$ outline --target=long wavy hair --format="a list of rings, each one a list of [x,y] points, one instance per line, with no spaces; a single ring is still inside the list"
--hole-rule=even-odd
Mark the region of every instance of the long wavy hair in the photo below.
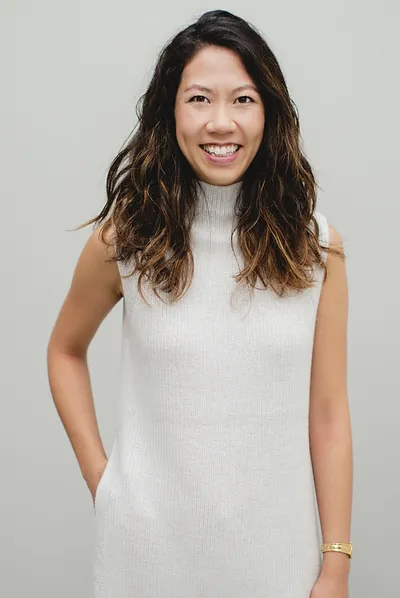
[[[138,290],[142,297],[142,282],[145,276],[156,295],[161,299],[158,290],[162,290],[171,302],[178,300],[187,291],[193,276],[193,256],[190,244],[190,230],[196,211],[196,203],[199,181],[179,147],[176,139],[174,109],[176,95],[183,69],[199,50],[209,45],[227,48],[236,53],[258,88],[265,108],[265,125],[262,142],[256,155],[244,174],[235,205],[237,239],[245,267],[234,277],[237,283],[246,283],[254,290],[258,278],[265,290],[269,285],[279,296],[308,288],[313,284],[313,268],[324,268],[324,281],[328,272],[320,250],[333,251],[344,257],[343,249],[320,245],[318,221],[314,216],[317,184],[311,167],[300,147],[300,129],[297,109],[290,97],[283,74],[275,56],[256,28],[241,18],[223,10],[205,12],[198,20],[175,35],[161,50],[148,89],[139,99],[136,106],[138,122],[109,168],[106,182],[107,200],[99,215],[81,225],[78,229],[94,223],[94,227],[101,227],[100,235],[103,242],[114,247],[110,261],[129,262],[133,266],[131,274],[138,273]],[[111,241],[107,232],[112,227]]]

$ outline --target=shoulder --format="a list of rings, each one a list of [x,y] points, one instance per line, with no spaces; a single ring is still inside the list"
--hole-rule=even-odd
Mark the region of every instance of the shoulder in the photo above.
[[[117,263],[114,261],[110,261],[115,255],[115,251],[113,242],[115,233],[114,228],[111,223],[107,224],[103,223],[92,232],[86,246],[86,251],[90,252],[93,263],[97,264],[98,273],[105,277],[114,288],[118,295],[123,295],[122,284]]]
[[[325,294],[331,289],[329,292],[338,299],[337,294],[347,295],[347,280],[345,255],[342,237],[336,227],[329,223],[327,223],[328,237],[328,243],[330,251],[329,252],[325,251],[326,277],[324,280]]]
[[[315,218],[318,222],[320,237],[331,245],[334,246],[341,246],[343,243],[341,236],[337,229],[330,223],[324,213],[315,210],[314,214]]]
[[[321,243],[323,260],[329,264],[338,254],[344,256],[343,239],[337,228],[330,223],[324,213],[315,210],[314,215],[315,219],[318,225],[319,233],[319,242]],[[325,250],[329,247],[333,249],[333,252]]]
[[[329,245],[333,247],[343,247],[343,241],[341,236],[337,229],[331,224],[328,223],[329,239]]]

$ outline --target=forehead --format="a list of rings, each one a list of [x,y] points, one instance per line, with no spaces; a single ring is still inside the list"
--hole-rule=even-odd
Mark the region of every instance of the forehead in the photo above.
[[[207,46],[196,53],[183,70],[180,85],[180,91],[185,90],[190,86],[196,84],[203,88],[204,91],[209,91],[213,88],[220,87],[226,87],[235,88],[246,84],[256,86],[248,74],[239,56],[234,52],[226,48],[222,48],[214,46]]]

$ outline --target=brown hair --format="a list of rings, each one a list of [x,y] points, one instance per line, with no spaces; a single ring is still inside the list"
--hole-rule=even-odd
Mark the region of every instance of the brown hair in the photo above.
[[[191,225],[195,214],[198,179],[178,146],[175,131],[174,104],[183,69],[199,50],[208,45],[225,47],[237,53],[249,75],[257,85],[265,107],[265,128],[260,148],[243,176],[243,184],[236,201],[238,244],[244,258],[245,268],[234,277],[239,284],[243,281],[253,288],[259,278],[264,288],[270,286],[279,296],[311,287],[313,280],[313,267],[324,267],[324,281],[328,272],[320,248],[339,254],[344,259],[343,249],[320,245],[318,223],[314,215],[317,185],[310,165],[300,148],[300,129],[297,109],[289,94],[282,71],[273,52],[255,28],[244,20],[226,11],[217,10],[204,13],[197,21],[174,36],[161,51],[148,89],[140,98],[136,107],[138,123],[109,168],[106,181],[107,201],[99,214],[79,227],[102,223],[101,238],[107,244],[105,233],[112,226],[114,254],[110,260],[126,262],[133,258],[133,273],[138,272],[138,289],[142,297],[141,282],[145,275],[158,298],[157,287],[166,293],[175,302],[185,293],[193,277],[193,257],[189,242]]]

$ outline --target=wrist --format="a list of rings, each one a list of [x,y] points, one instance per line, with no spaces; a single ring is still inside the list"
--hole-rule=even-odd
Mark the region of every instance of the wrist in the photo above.
[[[325,577],[333,578],[334,577],[348,577],[350,570],[350,559],[348,555],[343,553],[337,552],[324,552],[323,557],[321,572]]]
[[[91,462],[86,464],[86,466],[81,468],[81,472],[83,477],[88,484],[92,483],[93,478],[97,479],[102,472],[103,472],[108,460],[107,456],[104,454],[101,456],[96,458],[96,460],[92,460]]]

